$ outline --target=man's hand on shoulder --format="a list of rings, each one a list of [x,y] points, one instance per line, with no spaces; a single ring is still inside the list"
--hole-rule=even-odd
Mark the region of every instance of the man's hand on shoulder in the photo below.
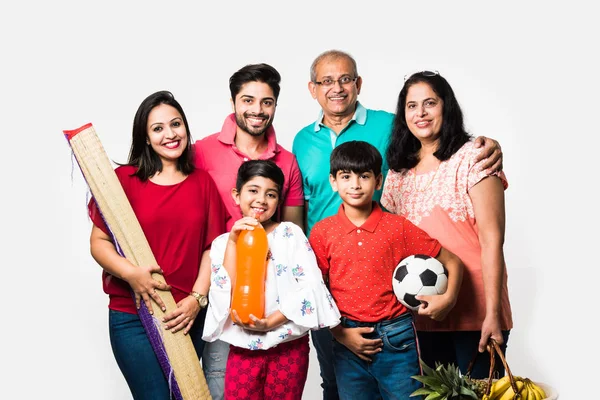
[[[480,161],[485,160],[482,165],[482,169],[486,169],[488,173],[498,172],[502,171],[503,155],[501,147],[498,141],[484,136],[480,136],[475,139],[474,144],[475,148],[479,148],[483,146],[481,153],[477,157],[475,161],[476,163]]]

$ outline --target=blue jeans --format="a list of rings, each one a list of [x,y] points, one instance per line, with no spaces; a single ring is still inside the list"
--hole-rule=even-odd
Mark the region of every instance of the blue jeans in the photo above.
[[[206,344],[202,361],[204,373],[206,378],[207,384],[213,400],[224,400],[224,395],[225,373],[230,346],[229,344],[220,340],[216,340],[215,342],[210,342]]]
[[[439,362],[444,364],[448,364],[452,363],[458,366],[463,374],[467,373],[468,365],[478,352],[478,346],[481,335],[481,331],[449,331],[439,332],[419,331],[418,335],[421,358],[428,366],[435,368],[435,363]],[[489,377],[490,361],[489,353],[485,352],[477,356],[476,361],[471,372],[471,377],[478,379],[483,379]],[[504,376],[505,370],[501,361],[497,355],[494,370],[498,377]],[[504,344],[499,346],[505,355],[510,331],[508,330],[502,332],[504,340]]]
[[[383,342],[382,351],[372,356],[370,362],[362,360],[339,342],[334,341],[334,363],[339,393],[341,399],[363,400],[392,399],[404,400],[409,399],[410,394],[421,387],[420,383],[411,377],[420,373],[415,330],[412,315],[407,312],[393,319],[376,323],[363,323],[342,317],[342,327],[353,328],[369,326],[374,328],[374,332],[363,336],[370,339],[381,338]],[[410,399],[419,399],[414,397]]]
[[[143,327],[140,319],[137,314],[131,314],[109,309],[109,331],[112,350],[118,365],[131,391],[133,399],[148,400],[163,400],[171,398],[168,383]],[[202,335],[204,316],[199,314],[198,318],[189,333],[199,358],[202,354],[205,342],[201,339]]]
[[[339,398],[333,361],[333,344],[334,340],[329,328],[320,329],[320,330],[311,331],[311,338],[316,351],[320,369],[320,375],[322,379],[321,386],[323,390],[323,400],[338,400]]]

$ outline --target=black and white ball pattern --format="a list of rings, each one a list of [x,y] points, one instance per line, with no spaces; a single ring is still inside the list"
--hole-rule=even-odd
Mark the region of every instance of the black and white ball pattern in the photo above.
[[[416,311],[422,302],[414,298],[419,295],[433,295],[442,294],[446,291],[448,282],[447,271],[445,267],[435,258],[425,255],[418,254],[403,259],[394,270],[392,282],[393,290],[399,301],[408,308]]]

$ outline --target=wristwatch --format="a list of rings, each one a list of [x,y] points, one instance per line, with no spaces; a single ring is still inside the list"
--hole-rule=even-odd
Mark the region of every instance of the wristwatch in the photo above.
[[[200,307],[202,308],[206,308],[208,304],[208,297],[197,292],[193,291],[189,293],[192,296],[197,300]]]

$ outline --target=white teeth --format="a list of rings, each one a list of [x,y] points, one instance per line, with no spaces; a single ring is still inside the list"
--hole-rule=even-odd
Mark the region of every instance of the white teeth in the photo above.
[[[165,147],[170,148],[174,148],[178,146],[179,142],[180,141],[174,141],[176,142],[171,142],[164,144]]]

